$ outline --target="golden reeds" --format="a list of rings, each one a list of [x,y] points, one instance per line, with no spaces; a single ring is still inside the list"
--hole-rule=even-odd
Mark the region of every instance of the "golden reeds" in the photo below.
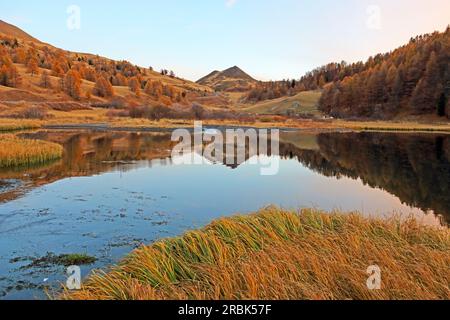
[[[41,164],[58,159],[62,157],[63,150],[62,146],[54,143],[44,141],[36,140],[23,139],[10,134],[0,134],[0,168],[6,168],[22,166],[29,166]]]
[[[422,225],[413,219],[407,221],[367,219],[357,214],[330,214],[309,210],[290,212],[275,208],[269,208],[253,215],[219,219],[203,230],[190,232],[181,237],[160,241],[150,246],[141,247],[108,273],[98,272],[90,276],[81,291],[65,292],[58,298],[67,299],[135,299],[139,300],[170,299],[346,299],[449,299],[450,234],[448,228],[436,228]],[[370,290],[367,286],[367,268],[372,265],[378,265],[382,272],[382,286],[380,290]]]
[[[13,131],[25,130],[34,129],[40,128],[42,124],[40,121],[34,120],[28,120],[20,119],[22,120],[6,119],[0,119],[0,132]]]

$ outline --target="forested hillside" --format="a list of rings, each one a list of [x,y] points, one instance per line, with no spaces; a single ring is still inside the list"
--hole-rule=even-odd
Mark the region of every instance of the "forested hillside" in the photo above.
[[[249,92],[244,99],[248,102],[256,102],[276,99],[281,97],[292,96],[304,91],[323,90],[323,94],[320,102],[320,111],[338,118],[371,118],[390,119],[398,115],[413,115],[434,114],[442,117],[449,116],[450,76],[450,27],[443,33],[434,33],[412,38],[408,44],[391,52],[370,57],[366,62],[358,62],[350,64],[343,61],[339,63],[331,63],[313,70],[297,80],[287,80],[272,82],[259,82]]]
[[[248,102],[256,102],[276,99],[281,97],[292,96],[305,91],[314,91],[322,88],[330,82],[342,80],[346,77],[350,76],[365,70],[369,66],[374,64],[382,58],[382,54],[371,59],[367,65],[361,62],[349,64],[344,61],[339,63],[330,63],[324,66],[315,69],[307,73],[298,80],[292,79],[293,80],[286,79],[281,81],[259,82],[248,93],[245,100]]]
[[[137,66],[127,61],[116,61],[96,55],[66,51],[41,42],[33,38],[23,31],[0,20],[0,87],[2,91],[1,100],[13,100],[8,98],[15,93],[15,100],[30,100],[37,101],[58,99],[62,101],[107,102],[120,99],[138,104],[161,105],[170,106],[174,104],[189,105],[188,96],[194,98],[212,90],[208,88],[177,77],[173,71],[163,70],[156,72],[151,67],[147,68]]]
[[[399,115],[416,115],[433,114],[443,117],[450,115],[449,105],[450,87],[450,27],[443,33],[436,33],[419,36],[410,40],[408,44],[388,54],[380,55],[370,59],[364,64],[357,64],[347,67],[349,75],[345,77],[341,75],[330,84],[324,86],[324,90],[320,103],[320,110],[335,117],[360,117],[389,119]],[[325,70],[320,77],[323,83],[328,82],[327,73]]]

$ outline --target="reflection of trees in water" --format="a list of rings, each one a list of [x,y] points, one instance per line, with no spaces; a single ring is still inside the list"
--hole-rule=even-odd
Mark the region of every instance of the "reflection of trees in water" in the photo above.
[[[450,137],[445,135],[373,133],[324,133],[317,136],[318,150],[306,150],[289,142],[280,141],[280,155],[284,158],[296,158],[306,166],[326,176],[336,177],[345,176],[356,179],[360,178],[369,186],[383,189],[399,197],[401,201],[424,210],[431,209],[450,218],[450,164]],[[0,172],[0,177],[4,179],[15,178],[20,179],[24,173],[28,173],[36,186],[52,182],[67,177],[92,175],[108,171],[115,168],[121,163],[139,160],[165,159],[170,157],[172,147],[176,144],[171,141],[171,135],[159,133],[91,132],[39,132],[30,137],[64,144],[65,153],[62,160],[45,168],[30,169],[25,172]],[[246,149],[246,161],[253,154]],[[238,167],[241,163],[236,163],[232,168]],[[126,166],[121,166],[121,170],[127,170]],[[267,147],[270,154],[270,142]]]
[[[83,140],[81,135],[75,135],[68,140],[64,145],[64,150],[62,163],[62,167],[66,170],[71,172],[80,170],[79,164],[81,164],[84,162],[83,155]]]
[[[170,155],[171,144],[170,135],[155,134],[121,133],[113,133],[93,134],[84,133],[72,137],[63,145],[66,151],[63,162],[66,168],[92,169],[95,170],[95,167],[103,167],[105,163],[147,160],[152,160],[162,156],[166,157]]]
[[[64,148],[63,158],[61,160],[43,167],[23,168],[19,170],[0,170],[0,179],[22,179],[26,178],[32,184],[27,184],[25,189],[17,189],[0,195],[0,201],[9,201],[18,197],[28,189],[47,184],[67,177],[88,176],[103,173],[119,167],[121,171],[131,170],[137,167],[129,165],[131,161],[164,159],[169,157],[172,144],[170,134],[152,133],[145,134],[118,132],[48,132],[43,131],[26,135],[27,138],[45,140],[60,143]]]
[[[450,167],[449,163],[450,155],[450,137],[446,136],[411,134],[365,133],[358,134],[352,133],[344,133],[342,134],[322,134],[318,136],[319,151],[297,150],[296,155],[300,161],[310,168],[327,176],[339,177],[343,175],[356,179],[360,178],[365,183],[374,188],[381,188],[395,195],[409,205],[426,210],[432,210],[447,217],[450,217]]]

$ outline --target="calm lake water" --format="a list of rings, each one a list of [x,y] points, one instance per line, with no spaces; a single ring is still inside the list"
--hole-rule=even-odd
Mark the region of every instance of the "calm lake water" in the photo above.
[[[32,266],[34,260],[53,254],[85,253],[99,259],[95,264],[81,268],[84,277],[93,269],[104,268],[115,263],[141,244],[149,244],[159,239],[183,234],[187,230],[204,226],[219,217],[251,212],[268,205],[277,205],[286,208],[314,207],[327,210],[359,211],[367,215],[413,214],[425,222],[434,224],[450,220],[450,136],[429,134],[353,133],[320,133],[282,132],[281,137],[279,174],[272,176],[260,176],[260,166],[245,163],[226,166],[220,163],[212,165],[173,165],[170,157],[172,145],[170,133],[155,133],[43,131],[24,136],[61,143],[65,147],[64,157],[61,161],[42,167],[0,171],[0,299],[45,299],[44,288],[55,288],[66,279],[64,267],[49,265]]]

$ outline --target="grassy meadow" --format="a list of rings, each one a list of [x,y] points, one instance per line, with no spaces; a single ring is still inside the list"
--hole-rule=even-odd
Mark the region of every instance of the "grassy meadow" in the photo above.
[[[321,91],[309,91],[301,92],[294,96],[290,97],[286,97],[265,101],[260,102],[251,106],[245,106],[244,110],[248,112],[259,114],[283,114],[285,113],[294,106],[298,106],[295,111],[308,114],[319,115],[320,113],[318,110],[318,102],[321,95]]]
[[[286,211],[276,208],[268,208],[252,215],[223,218],[214,222],[204,229],[187,233],[181,237],[163,240],[136,250],[121,263],[106,273],[98,271],[89,277],[80,291],[65,292],[57,298],[80,300],[100,299],[109,300],[210,299],[312,299],[316,300],[351,299],[449,299],[450,231],[446,228],[425,226],[413,219],[402,221],[395,219],[388,220],[363,218],[360,214],[326,213],[308,209],[297,212]],[[368,290],[367,285],[367,267],[378,264],[382,272],[382,290]]]
[[[23,139],[10,134],[2,134],[0,137],[0,168],[5,168],[36,165],[45,163],[62,157],[63,149],[60,145],[44,141]]]

